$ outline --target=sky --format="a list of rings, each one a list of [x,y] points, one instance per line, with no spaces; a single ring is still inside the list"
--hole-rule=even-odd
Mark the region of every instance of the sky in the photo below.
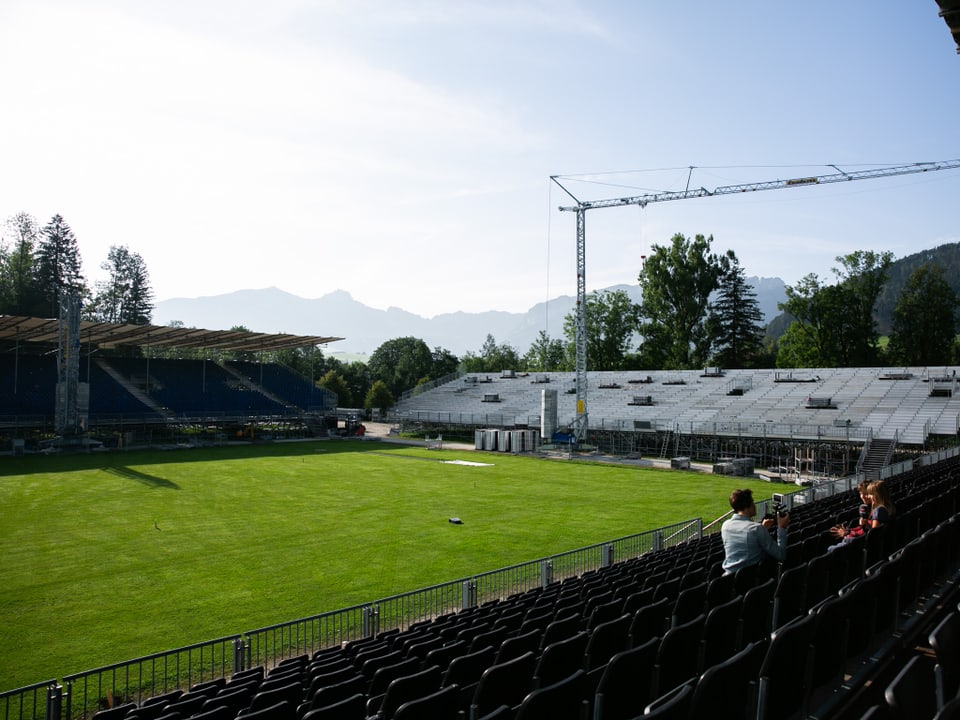
[[[934,0],[809,0],[805,2],[610,0],[4,0],[0,5],[0,220],[25,211],[45,223],[58,212],[76,233],[88,282],[102,281],[109,247],[123,245],[144,258],[156,301],[271,287],[314,299],[339,289],[374,308],[400,307],[428,318],[446,312],[525,311],[548,298],[576,293],[576,214],[557,210],[573,201],[550,176],[580,200],[824,174],[960,157],[960,56]],[[795,282],[810,272],[831,280],[836,256],[860,250],[890,251],[897,257],[960,240],[960,170],[928,174],[586,212],[586,290],[635,283],[645,255],[677,233],[712,235],[716,252],[735,251],[746,274]]]

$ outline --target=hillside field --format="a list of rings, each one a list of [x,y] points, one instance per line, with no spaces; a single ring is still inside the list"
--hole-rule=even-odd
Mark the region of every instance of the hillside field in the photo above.
[[[757,498],[768,497],[772,486],[759,481],[592,462],[572,462],[455,450],[434,451],[379,442],[333,440],[253,446],[2,459],[0,474],[0,691],[152,653],[332,610],[609,540],[699,516],[708,522],[728,510],[726,498],[734,487],[754,487]],[[490,464],[481,467],[442,463],[457,458]],[[463,525],[448,523],[450,517],[461,517]]]

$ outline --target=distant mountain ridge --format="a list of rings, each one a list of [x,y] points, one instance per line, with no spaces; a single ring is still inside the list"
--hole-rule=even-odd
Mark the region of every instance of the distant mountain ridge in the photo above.
[[[316,299],[305,299],[273,287],[262,289],[248,289],[220,295],[194,298],[177,298],[156,302],[152,321],[163,326],[178,320],[188,327],[221,330],[240,325],[257,332],[332,336],[345,338],[326,347],[325,353],[370,354],[385,341],[395,338],[411,336],[423,339],[430,348],[442,347],[460,357],[467,352],[479,353],[488,333],[500,344],[507,343],[524,354],[542,329],[552,338],[563,338],[563,319],[575,307],[575,298],[566,294],[535,305],[524,312],[489,311],[480,313],[453,312],[426,318],[396,307],[380,310],[359,303],[345,290],[336,290]],[[760,308],[767,322],[778,314],[777,303],[785,300],[785,285],[781,279],[752,277],[747,282],[755,289]],[[642,298],[637,285],[616,285],[605,290],[624,290],[635,303]]]

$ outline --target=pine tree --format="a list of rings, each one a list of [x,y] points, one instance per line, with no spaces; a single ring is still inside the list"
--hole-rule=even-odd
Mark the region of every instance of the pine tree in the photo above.
[[[60,292],[74,293],[83,296],[88,293],[82,273],[82,265],[77,240],[72,230],[60,214],[56,214],[42,230],[38,247],[35,256],[35,279],[39,301],[31,313],[39,316],[56,317],[59,311]]]
[[[725,267],[716,299],[713,304],[708,325],[714,351],[714,362],[723,368],[750,368],[762,352],[764,335],[763,320],[756,293],[746,280],[745,273],[733,251],[728,251],[723,259]]]

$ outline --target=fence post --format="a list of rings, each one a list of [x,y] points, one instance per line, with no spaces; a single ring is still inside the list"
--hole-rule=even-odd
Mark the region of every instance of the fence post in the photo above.
[[[233,661],[234,673],[241,671],[246,669],[246,652],[247,646],[242,637],[234,640],[234,657]]]
[[[46,700],[46,720],[61,720],[62,712],[63,687],[57,683],[48,688]]]
[[[613,543],[609,543],[603,546],[602,550],[601,567],[609,567],[614,564],[615,552],[615,548]]]
[[[364,637],[369,638],[375,637],[379,630],[379,611],[376,605],[369,605],[364,608],[363,615],[363,629]]]
[[[652,551],[658,551],[663,549],[663,532],[659,530],[653,531],[652,540]]]
[[[541,564],[541,584],[544,589],[553,581],[553,564],[552,560],[543,560]]]
[[[465,580],[462,584],[462,609],[465,610],[477,606],[477,584],[475,580]]]

